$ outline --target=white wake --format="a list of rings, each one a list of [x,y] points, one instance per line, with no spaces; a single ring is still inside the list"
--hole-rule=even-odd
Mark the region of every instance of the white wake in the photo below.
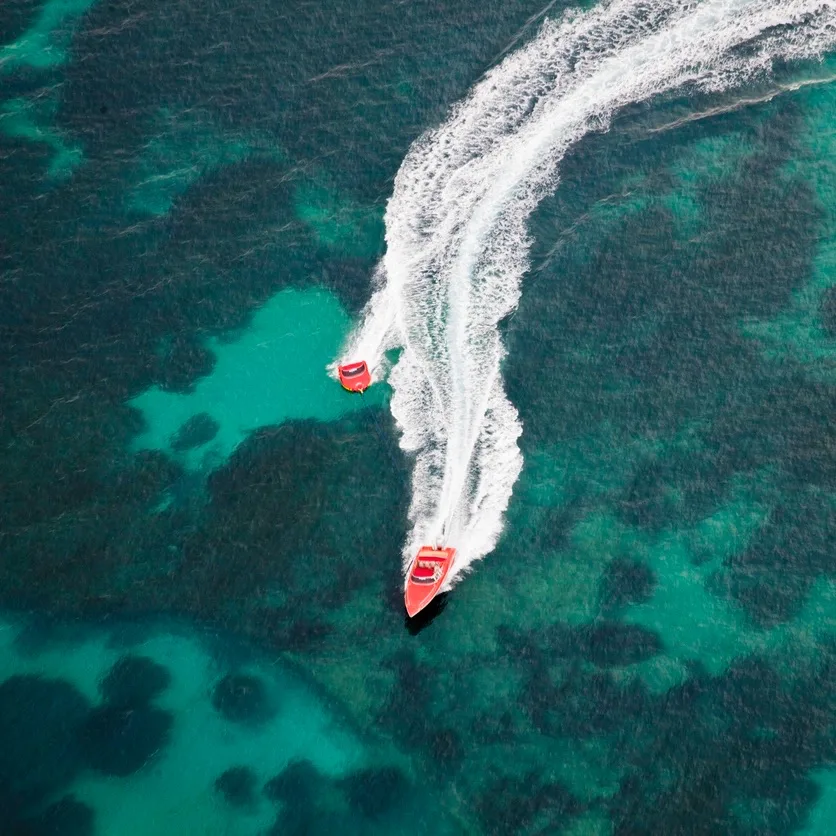
[[[401,448],[414,456],[409,536],[403,554],[405,568],[422,543],[456,546],[457,557],[449,582],[494,547],[523,460],[517,444],[522,428],[516,411],[505,395],[500,372],[504,349],[497,326],[518,304],[521,278],[528,267],[527,219],[541,198],[558,184],[558,165],[569,147],[589,132],[606,130],[617,109],[685,85],[714,91],[740,85],[770,70],[775,60],[817,58],[836,41],[836,0],[615,0],[585,12],[571,11],[558,21],[546,21],[535,38],[485,75],[439,129],[429,131],[413,144],[398,173],[385,218],[387,251],[377,270],[375,291],[339,362],[366,359],[378,380],[384,373],[384,351],[397,347],[404,349],[388,377],[394,391],[391,408],[401,434]]]

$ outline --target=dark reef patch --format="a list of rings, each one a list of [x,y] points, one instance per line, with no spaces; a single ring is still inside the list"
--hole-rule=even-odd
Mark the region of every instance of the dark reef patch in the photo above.
[[[181,468],[162,452],[155,450],[144,450],[139,452],[121,467],[115,469],[110,473],[103,474],[102,487],[109,490],[111,500],[130,506],[142,505],[153,502],[167,489],[174,485],[182,474]]]
[[[145,765],[167,745],[173,723],[173,716],[168,712],[158,708],[144,706],[129,708],[117,705],[104,705],[92,710],[80,729],[79,740],[85,762],[91,767],[105,774],[115,776],[125,776],[133,774]]]
[[[15,822],[9,831],[2,831],[10,836],[92,836],[95,832],[95,814],[92,808],[70,794],[51,804],[36,816]]]
[[[650,599],[656,586],[656,578],[652,569],[644,563],[622,557],[616,557],[607,565],[600,584],[600,596],[602,609],[606,612],[616,611],[628,605],[642,603]]]
[[[584,656],[596,665],[602,667],[614,667],[634,664],[651,658],[662,651],[662,643],[658,634],[636,625],[627,625],[614,622],[602,622],[582,631]]]
[[[14,609],[36,608],[60,617],[72,613],[90,616],[154,607],[141,599],[154,589],[147,583],[170,557],[169,544],[176,540],[178,526],[187,523],[175,511],[149,515],[150,506],[158,505],[161,494],[175,483],[182,471],[167,456],[152,450],[128,457],[120,444],[132,423],[130,411],[122,406],[115,410],[92,398],[86,402],[81,398],[68,404],[60,403],[41,423],[20,435],[30,452],[27,457],[11,459],[4,474],[3,501],[0,505],[0,547],[4,554],[5,579],[0,596],[7,607]],[[63,435],[72,433],[71,444]]]
[[[505,711],[501,713],[484,712],[475,717],[470,730],[472,737],[476,743],[482,745],[505,744],[512,743],[516,735],[514,719],[510,711]]]
[[[259,636],[269,636],[272,644],[291,652],[308,652],[317,649],[334,633],[333,628],[324,620],[326,615],[324,611],[319,614],[322,620],[300,616],[290,607],[264,607],[251,616],[250,629]]]
[[[383,666],[394,671],[395,677],[394,682],[378,717],[381,724],[397,739],[408,747],[425,747],[430,734],[437,728],[431,684],[435,679],[434,669],[430,664],[417,658],[416,653],[409,648],[404,648],[383,661]],[[415,711],[416,706],[422,706],[422,711]]]
[[[227,463],[209,478],[210,505],[205,524],[186,540],[172,585],[180,599],[179,604],[198,615],[235,617],[247,630],[255,631],[277,646],[314,645],[329,634],[327,618],[353,598],[357,592],[391,571],[391,555],[399,552],[405,517],[405,473],[396,471],[381,444],[368,445],[364,416],[352,416],[330,424],[304,420],[258,431],[238,447]],[[358,496],[365,496],[363,513],[352,516],[352,526],[345,526],[345,510],[355,508]],[[280,607],[270,606],[264,599],[270,589],[280,590],[285,603]],[[297,624],[299,612],[306,612],[306,622]],[[390,448],[393,460],[398,453]]]
[[[552,663],[558,660],[573,661],[586,660],[599,667],[622,667],[644,661],[662,652],[662,643],[658,634],[637,625],[624,624],[617,621],[600,620],[590,625],[574,627],[559,623],[525,634],[503,627],[499,627],[498,636],[500,644],[516,658],[532,667]]]
[[[199,413],[186,421],[173,437],[171,444],[172,449],[179,452],[195,448],[211,441],[217,434],[221,426],[209,413]]]
[[[611,733],[624,728],[625,724],[637,723],[646,712],[650,698],[646,687],[637,677],[624,682],[620,681],[609,672],[585,673],[572,667],[564,681],[556,688],[538,697],[532,693],[528,701],[540,710],[531,714],[532,718],[546,732],[582,739]]]
[[[830,339],[836,338],[836,286],[829,286],[823,293],[821,298],[819,311],[823,328]]]
[[[348,775],[339,782],[345,793],[351,807],[369,819],[374,819],[384,815],[403,800],[409,790],[409,781],[401,770],[396,767],[383,767],[359,770]]]
[[[190,3],[161,10],[153,0],[137,0],[132,7],[133,26],[124,27],[124,11],[109,4],[95,4],[87,14],[74,42],[74,53],[86,58],[69,64],[60,115],[61,125],[87,146],[94,159],[121,151],[132,154],[140,145],[149,120],[161,105],[177,101],[184,110],[205,114],[226,131],[273,139],[302,168],[332,156],[330,167],[338,188],[355,190],[367,201],[382,197],[407,148],[422,127],[441,121],[451,101],[456,101],[539,7],[534,0],[525,0],[517,6],[493,3],[462,10],[421,4],[404,8],[377,5],[353,7],[350,19],[341,21],[331,8],[278,9],[267,0],[250,0],[246,16],[208,15]],[[333,72],[333,67],[350,67],[363,60],[363,72]],[[462,26],[483,33],[480,37],[462,39]],[[223,60],[211,59],[216,44],[225,43]],[[260,80],[254,81],[251,69],[255,61],[261,66]],[[184,59],[203,55],[198,64]],[[388,107],[378,106],[384,96]],[[434,37],[420,37],[430,30]]]
[[[798,661],[791,686],[765,661],[755,657],[735,661],[723,675],[713,678],[698,670],[683,684],[648,702],[642,723],[621,735],[617,751],[629,768],[611,807],[616,834],[663,832],[673,834],[710,833],[746,834],[761,833],[790,834],[803,821],[818,794],[806,775],[814,766],[832,762],[836,727],[832,709],[836,695],[833,646],[822,645],[820,657],[807,662]],[[740,812],[751,812],[753,819],[739,818]],[[676,746],[670,743],[672,734],[677,737]]]
[[[608,670],[596,670],[592,664],[617,668],[640,661],[658,652],[658,640],[654,634],[640,630],[634,633],[629,625],[606,623],[579,628],[556,624],[545,630],[518,632],[504,626],[498,633],[498,640],[508,658],[512,658],[523,676],[518,705],[534,729],[547,736],[568,737],[580,740],[613,733],[637,723],[645,715],[652,700],[647,688],[638,677],[625,678]],[[514,721],[510,716],[494,734],[503,734]]]
[[[498,777],[488,784],[480,794],[477,803],[478,814],[486,833],[498,836],[513,836],[520,833],[556,833],[562,831],[568,820],[579,811],[579,804],[568,789],[559,783],[542,783],[537,773],[531,773],[523,778],[507,776]]]
[[[114,706],[129,707],[139,707],[146,704],[166,690],[171,682],[171,675],[165,667],[144,656],[127,655],[120,658],[111,668],[100,684],[100,691],[104,701]]]
[[[451,771],[459,767],[464,759],[465,755],[464,745],[458,732],[452,728],[440,728],[429,735],[428,746],[430,757],[441,773],[449,776]]]
[[[219,714],[230,722],[245,724],[262,724],[276,715],[276,708],[264,680],[257,676],[238,673],[225,675],[214,687],[212,695],[212,705]]]
[[[0,810],[4,811],[13,819],[67,786],[83,765],[77,745],[77,733],[89,711],[88,701],[68,681],[26,675],[10,677],[0,684]]]
[[[391,575],[393,588],[399,586],[390,556],[399,551],[404,532],[407,481],[391,464],[401,456],[390,433],[391,417],[381,416],[389,447],[368,444],[368,417],[355,415],[327,424],[299,421],[260,431],[244,442],[225,465],[213,473],[208,483],[209,505],[198,522],[186,502],[149,514],[167,488],[176,492],[182,472],[166,455],[152,450],[132,457],[129,464],[99,469],[100,479],[60,508],[56,518],[33,516],[23,488],[32,488],[30,467],[10,475],[20,481],[0,507],[0,517],[12,509],[14,537],[0,529],[0,546],[6,547],[5,600],[17,606],[48,606],[55,612],[90,614],[170,610],[231,624],[276,646],[296,650],[316,647],[332,634],[328,619],[365,586],[378,585],[382,575]],[[359,494],[367,497],[366,509],[351,528],[344,526],[344,508],[353,507]],[[58,480],[67,456],[54,449],[55,463],[35,462],[38,469],[52,467]],[[283,605],[276,607],[266,601],[265,590],[281,590]],[[73,466],[90,478],[91,460],[70,458]],[[376,543],[361,562],[357,560],[358,543]]]
[[[753,836],[761,834],[779,834],[788,836],[803,831],[808,822],[809,813],[820,799],[821,789],[815,782],[807,778],[790,778],[782,773],[774,776],[777,780],[769,792],[758,796],[753,796],[735,802],[735,824],[740,832]]]
[[[312,803],[325,779],[311,762],[305,759],[292,761],[276,776],[267,781],[263,789],[264,795],[270,800],[307,806]]]
[[[761,625],[768,627],[786,621],[796,615],[805,602],[809,590],[819,577],[833,577],[836,573],[836,558],[833,553],[831,535],[836,525],[836,508],[819,491],[799,489],[786,495],[783,503],[773,508],[763,526],[757,531],[746,549],[732,555],[712,583],[719,594],[726,594],[743,607]]]
[[[41,6],[41,0],[5,0],[0,6],[0,46],[4,46],[14,41],[27,30],[33,21],[38,10]]]
[[[165,340],[163,347],[158,356],[158,360],[154,372],[154,381],[165,391],[186,394],[193,392],[197,380],[212,373],[216,360],[215,354],[191,335],[178,334],[169,340]]]
[[[321,829],[327,820],[324,797],[331,785],[330,779],[320,773],[312,763],[306,759],[291,762],[279,774],[268,781],[263,788],[264,795],[272,801],[281,803],[282,807],[274,825],[269,832],[270,836],[283,836],[287,834],[328,833],[329,829]]]
[[[171,273],[179,278],[177,288],[156,296],[155,310],[170,321],[172,312],[189,322],[191,334],[196,327],[219,329],[218,313],[225,315],[222,327],[226,330],[244,325],[248,314],[275,292],[289,284],[288,275],[299,276],[293,285],[310,284],[296,268],[302,265],[312,267],[317,261],[316,250],[292,215],[292,192],[289,185],[287,167],[267,156],[257,154],[244,160],[214,170],[192,185],[177,201],[176,210],[166,220],[167,238],[159,254]],[[290,225],[286,234],[265,236],[267,223]],[[213,291],[212,304],[207,305],[204,299],[208,287]],[[272,277],[268,282],[257,273],[270,270]],[[224,289],[230,274],[235,276],[234,286]],[[299,251],[287,251],[289,242],[296,242]],[[283,264],[286,269],[276,276],[276,264]],[[191,307],[190,315],[185,319],[186,305]]]
[[[255,803],[256,798],[257,778],[253,770],[246,766],[236,766],[228,769],[217,778],[214,783],[214,788],[231,806],[242,808],[248,807]]]
[[[691,525],[708,516],[722,499],[733,465],[713,450],[696,455],[688,452],[668,451],[664,457],[649,459],[639,464],[617,505],[618,513],[628,525],[642,527],[657,531],[672,525]]]
[[[779,172],[794,152],[801,113],[791,104],[762,110],[749,129],[757,151],[723,179],[722,189],[709,179],[697,189],[701,229],[711,230],[712,246],[706,246],[700,235],[683,236],[672,213],[650,187],[646,207],[596,220],[596,202],[624,191],[617,178],[632,170],[633,149],[628,143],[620,147],[605,137],[587,137],[572,150],[561,165],[562,188],[541,203],[531,220],[536,231],[532,270],[517,313],[507,328],[509,351],[505,375],[511,399],[520,411],[528,445],[585,434],[605,421],[614,421],[628,439],[654,432],[674,432],[686,416],[703,415],[723,402],[713,393],[759,388],[764,361],[756,344],[741,337],[738,323],[743,316],[772,317],[789,302],[791,291],[809,276],[817,242],[819,210],[815,194],[800,177],[788,182]],[[670,476],[690,491],[678,502],[663,483],[654,494],[659,504],[650,504],[648,523],[685,522],[711,509],[724,495],[724,477],[735,465],[734,449],[724,445],[709,451],[707,464],[697,456],[674,465]],[[722,120],[711,125],[685,127],[676,137],[654,138],[643,143],[643,152],[664,170],[690,142],[723,133]],[[583,236],[569,236],[568,246],[555,247],[555,234],[582,217]],[[591,184],[587,174],[600,154],[606,154],[606,166]],[[679,187],[663,178],[654,184],[660,190]],[[782,234],[775,236],[773,218],[782,217]]]
[[[562,188],[541,204],[531,221],[537,231],[532,273],[518,311],[507,327],[509,353],[505,372],[510,398],[518,406],[525,429],[524,449],[595,434],[629,445],[636,438],[674,437],[689,426],[688,438],[641,458],[607,500],[608,508],[628,525],[656,533],[698,525],[728,502],[731,483],[777,467],[788,510],[782,520],[770,523],[743,554],[733,556],[711,583],[717,593],[734,599],[758,625],[771,626],[797,615],[817,577],[832,576],[833,567],[823,548],[823,535],[835,522],[814,493],[836,485],[836,433],[832,419],[836,403],[833,386],[813,381],[791,362],[773,363],[756,340],[742,336],[740,320],[773,318],[790,304],[792,292],[809,280],[819,242],[821,211],[814,191],[802,177],[786,177],[786,165],[796,152],[802,111],[796,102],[765,107],[733,126],[750,134],[753,151],[732,167],[720,186],[709,178],[695,189],[697,234],[683,235],[669,206],[657,194],[682,186],[663,172],[691,142],[723,135],[726,121],[684,128],[677,137],[643,143],[649,158],[660,161],[643,207],[596,217],[596,201],[622,193],[617,177],[632,168],[619,154],[633,155],[636,149],[615,147],[605,138],[586,137],[562,162]],[[600,597],[605,616],[633,601],[610,590],[616,579],[606,576]],[[580,181],[605,146],[608,166],[596,184]],[[573,233],[561,247],[554,244],[556,230],[569,229],[578,217],[583,218],[583,235]],[[508,565],[520,565],[508,536],[497,550]],[[571,484],[582,500],[589,487]],[[774,234],[774,217],[782,218],[781,234]],[[638,112],[623,117],[628,122],[644,118]],[[513,504],[508,516],[513,526],[517,517]],[[696,560],[711,558],[709,546]]]

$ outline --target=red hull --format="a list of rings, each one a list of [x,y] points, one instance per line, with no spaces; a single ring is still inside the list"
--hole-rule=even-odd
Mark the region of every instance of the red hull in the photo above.
[[[338,366],[338,371],[340,382],[347,391],[362,393],[371,383],[371,377],[367,364],[363,361]]]
[[[452,565],[455,554],[455,548],[445,548],[437,549],[425,546],[420,549],[413,562],[408,573],[405,591],[405,603],[407,612],[411,618],[426,607],[435,597],[447,576]]]

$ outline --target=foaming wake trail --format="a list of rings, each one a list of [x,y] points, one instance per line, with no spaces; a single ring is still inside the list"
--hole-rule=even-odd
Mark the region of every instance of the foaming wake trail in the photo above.
[[[379,382],[385,374],[385,353],[388,349],[398,347],[398,337],[394,326],[399,313],[394,306],[396,298],[387,285],[384,266],[380,263],[373,278],[373,292],[360,317],[361,326],[352,332],[341,352],[341,358],[328,366],[329,375],[338,381],[337,365],[361,359],[366,360],[372,375],[372,382]]]
[[[534,39],[490,71],[452,111],[448,122],[415,141],[399,170],[385,216],[387,251],[378,269],[378,287],[342,355],[344,361],[363,358],[379,369],[386,348],[404,348],[389,377],[394,392],[391,407],[401,433],[401,448],[415,455],[409,537],[403,552],[405,566],[423,543],[453,545],[459,550],[450,581],[494,547],[522,461],[517,442],[522,429],[517,413],[504,392],[499,368],[505,352],[497,326],[516,306],[528,260],[527,219],[542,197],[557,186],[559,164],[569,147],[591,131],[606,130],[617,109],[683,86],[714,91],[742,84],[770,70],[774,61],[818,57],[836,41],[836,0],[614,0],[586,12],[569,12],[559,21],[546,21]]]

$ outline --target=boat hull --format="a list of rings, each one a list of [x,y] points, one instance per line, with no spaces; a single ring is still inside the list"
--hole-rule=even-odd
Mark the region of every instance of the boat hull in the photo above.
[[[455,554],[455,549],[451,548],[436,549],[424,546],[418,553],[412,563],[407,578],[405,592],[405,604],[408,615],[413,617],[427,606],[436,596],[449,574]]]

